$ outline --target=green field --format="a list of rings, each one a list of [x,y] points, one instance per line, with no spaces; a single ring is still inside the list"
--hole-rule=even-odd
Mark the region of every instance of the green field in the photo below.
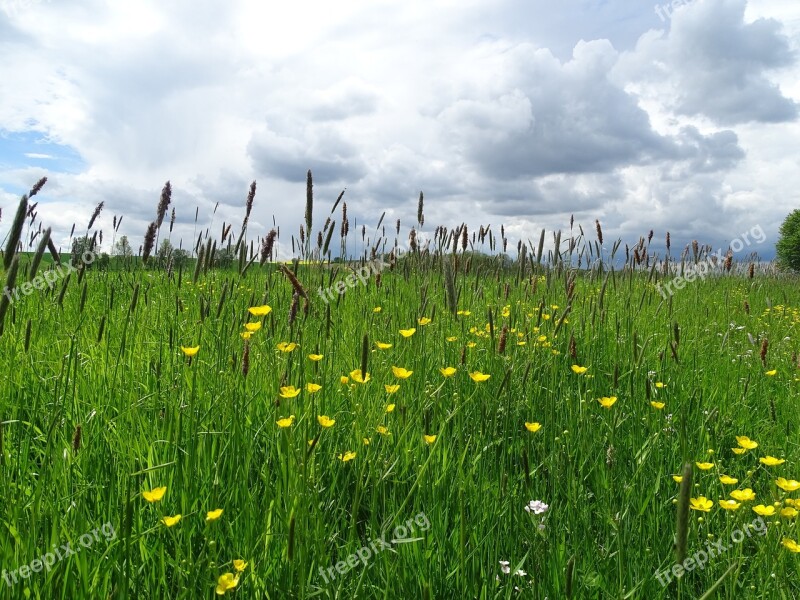
[[[4,570],[0,598],[213,598],[220,594],[243,598],[700,598],[738,598],[798,598],[797,492],[780,489],[800,487],[800,411],[800,289],[797,278],[759,273],[749,278],[746,264],[690,283],[665,300],[655,287],[675,276],[606,249],[591,271],[584,268],[595,243],[576,237],[575,256],[555,263],[541,254],[516,262],[464,251],[441,236],[441,251],[408,253],[395,264],[347,285],[348,266],[306,263],[294,266],[296,284],[273,262],[252,265],[244,272],[211,268],[167,271],[137,264],[127,270],[93,268],[18,299],[8,307],[1,343],[0,559]],[[685,462],[692,466],[686,556],[725,546],[725,552],[662,586],[656,574],[674,566],[680,476]],[[755,496],[724,508],[719,502],[748,487]],[[326,302],[318,293],[339,281],[347,291]],[[19,285],[32,256],[20,256]],[[680,271],[683,260],[677,253],[668,268]],[[249,307],[271,307],[266,315],[250,314]]]

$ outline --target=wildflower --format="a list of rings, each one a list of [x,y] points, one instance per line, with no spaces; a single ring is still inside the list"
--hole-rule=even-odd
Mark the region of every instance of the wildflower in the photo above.
[[[422,317],[418,319],[418,324],[421,326],[425,326],[431,323],[431,319],[427,317]]]
[[[445,377],[450,377],[456,373],[457,369],[452,367],[444,367],[446,368],[441,368],[439,369],[441,374]]]
[[[510,570],[509,561],[502,561],[502,560],[498,562],[501,566],[501,572],[505,574],[509,574]]]
[[[738,479],[725,475],[723,475],[719,477],[719,479],[722,484],[729,485],[733,485],[738,483]]]
[[[767,371],[765,373],[766,376],[774,376],[777,374],[777,370],[775,369]]]
[[[667,385],[662,382],[659,381],[655,383],[655,387],[658,389],[662,389],[666,387],[666,386]]]
[[[536,432],[541,428],[541,424],[537,422],[525,422],[525,426],[528,431],[532,433]]]
[[[356,456],[356,452],[350,451],[348,451],[343,454],[338,455],[338,458],[343,462],[347,462],[354,459]]]
[[[198,346],[194,347],[188,347],[180,346],[180,348],[184,355],[191,357],[195,356],[198,352],[200,348],[199,344]]]
[[[381,306],[377,306],[373,308],[373,313],[379,313],[382,311],[382,307]]]
[[[749,450],[758,447],[758,443],[752,440],[746,436],[736,436],[737,444],[742,448]]]
[[[775,507],[771,505],[767,506],[761,504],[753,507],[752,510],[761,516],[771,516],[775,514]]]
[[[161,519],[161,522],[168,528],[173,526],[177,524],[181,520],[182,516],[181,514],[178,514],[174,516],[166,516]]]
[[[281,342],[276,345],[277,349],[284,353],[288,353],[293,351],[298,345],[293,342]]]
[[[221,517],[223,513],[223,509],[216,509],[208,512],[207,511],[206,520],[208,522],[214,521]]]
[[[457,341],[458,337],[456,336],[450,336],[446,338],[446,341],[450,343]]]
[[[258,322],[249,322],[245,324],[245,328],[250,332],[255,332],[259,330],[262,326],[262,324],[259,320]]]
[[[550,506],[539,500],[531,500],[524,508],[526,512],[535,514],[537,515],[545,513],[549,508]]]
[[[388,384],[385,384],[384,387],[387,394],[392,394],[398,391],[401,385],[397,384],[392,385]]]
[[[737,455],[741,455],[748,451],[746,450],[748,449],[739,447],[737,448],[732,448],[733,453]]]
[[[478,371],[469,373],[470,378],[475,382],[483,382],[489,379],[492,375],[484,374]]]
[[[423,435],[424,441],[429,445],[434,443],[437,437],[437,435]]]
[[[389,413],[393,412],[395,408],[395,404],[388,404],[386,408],[386,412]]]
[[[738,501],[752,501],[757,497],[751,488],[747,488],[742,490],[734,490],[729,493],[731,497]]]
[[[335,424],[335,420],[330,418],[325,415],[319,415],[317,418],[319,424],[324,428],[330,428]]]
[[[385,343],[378,341],[376,341],[376,345],[379,349],[383,350],[388,349],[392,347],[392,343]]]
[[[343,385],[345,385],[349,383],[349,378],[346,376],[341,376],[340,379],[340,383]]]
[[[462,316],[469,316],[471,315],[471,311],[465,310],[458,310],[457,313],[457,315]]]
[[[787,480],[781,476],[775,481],[776,485],[785,491],[790,492],[795,491],[800,488],[800,482],[793,480]]]
[[[291,426],[295,420],[295,415],[291,415],[288,417],[280,419],[276,422],[279,427],[282,428],[287,428]]]
[[[350,378],[354,381],[362,384],[367,383],[370,379],[370,374],[368,373],[363,377],[360,369],[357,369],[350,372]]]
[[[800,546],[795,541],[788,538],[784,538],[781,543],[786,548],[790,551],[794,553],[800,553]]]
[[[795,508],[791,507],[788,507],[781,509],[780,514],[782,517],[787,518],[795,518],[798,514],[798,512]]]
[[[384,436],[388,436],[392,434],[389,431],[385,426],[379,425],[376,429],[376,431],[380,434]]]
[[[468,341],[470,342],[467,342],[466,346],[471,349],[472,348],[476,347],[476,342],[472,341]]]
[[[734,500],[719,500],[719,504],[723,509],[733,511],[737,510],[742,505]]]
[[[588,369],[588,367],[585,367],[577,365],[573,365],[572,364],[571,369],[575,374],[584,374]]]
[[[665,406],[665,403],[656,401],[651,401],[650,403],[652,407],[658,410],[662,410]]]
[[[316,362],[317,362],[323,359],[324,355],[318,354],[309,354],[308,356],[309,360]]]
[[[413,336],[417,329],[413,328],[409,328],[411,329],[403,329],[399,330],[399,332],[403,337],[408,338],[412,336]]]
[[[779,459],[768,455],[768,456],[760,458],[759,461],[763,464],[767,466],[776,466],[785,463],[785,459]]]
[[[160,501],[163,497],[167,489],[166,485],[161,487],[158,487],[151,490],[142,492],[142,495],[145,500],[150,503],[154,503]]]
[[[713,463],[703,462],[697,462],[695,463],[698,469],[703,470],[710,470],[714,465]]]
[[[412,375],[413,371],[406,370],[405,368],[400,367],[392,366],[392,371],[395,376],[401,379],[406,379]]]
[[[673,480],[677,483],[679,484],[682,482],[683,478],[682,476],[676,475],[672,475]]]
[[[234,577],[233,573],[227,572],[229,573],[225,573],[218,578],[218,582],[215,591],[217,595],[224,595],[227,591],[235,588],[238,584],[239,580],[238,576]]]
[[[705,497],[701,496],[697,498],[690,498],[690,508],[694,510],[705,512],[709,512],[713,506],[713,502]]]
[[[249,564],[245,561],[241,559],[235,559],[233,562],[234,567],[236,571],[240,573],[244,571],[248,565]]]
[[[321,385],[309,382],[310,383],[307,383],[305,387],[307,392],[310,393],[315,393],[321,390],[322,386]]]
[[[250,331],[244,331],[246,332],[241,332],[240,335],[244,340],[249,340],[252,335],[252,332]]]
[[[284,386],[280,388],[280,397],[288,399],[293,398],[300,394],[301,390],[294,387],[295,386],[289,385],[291,386]]]
[[[261,305],[263,306],[251,307],[247,310],[254,316],[265,316],[271,312],[271,307],[267,305]]]
[[[617,397],[613,396],[611,397],[603,397],[597,400],[604,408],[609,409],[616,403]]]

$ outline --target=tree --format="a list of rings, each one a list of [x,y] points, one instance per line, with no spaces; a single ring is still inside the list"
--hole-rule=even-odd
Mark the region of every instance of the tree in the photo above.
[[[797,209],[788,215],[781,226],[779,231],[780,237],[776,245],[776,257],[779,268],[796,272],[800,272],[800,209]]]
[[[133,251],[131,247],[127,236],[123,235],[116,243],[113,250],[113,254],[124,258],[128,258],[133,256]]]
[[[166,267],[173,252],[173,247],[171,243],[168,239],[163,239],[158,249],[156,254],[157,264],[161,267]]]

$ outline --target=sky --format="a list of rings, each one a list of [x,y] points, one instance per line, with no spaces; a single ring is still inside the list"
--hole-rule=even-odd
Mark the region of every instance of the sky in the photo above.
[[[753,252],[769,261],[784,217],[800,205],[800,4],[795,0],[677,0],[658,4],[637,0],[354,0],[271,3],[249,0],[209,1],[0,0],[0,241],[5,235],[20,197],[42,176],[49,177],[36,211],[58,245],[67,249],[73,224],[83,233],[97,203],[106,202],[95,227],[104,231],[103,249],[108,252],[115,238],[111,219],[125,215],[116,237],[127,235],[138,250],[165,181],[171,181],[176,219],[171,242],[191,249],[198,234],[208,228],[217,239],[225,222],[240,228],[249,184],[258,181],[247,237],[257,239],[279,224],[284,256],[304,217],[306,170],[314,172],[316,231],[343,188],[352,231],[366,224],[371,235],[383,212],[389,225],[401,218],[404,236],[415,225],[419,192],[426,198],[423,237],[439,225],[504,228],[513,255],[518,241],[538,243],[540,231],[568,230],[571,217],[587,231],[600,220],[607,248],[618,238],[631,246],[652,230],[656,245],[670,232],[673,249],[695,240],[722,249],[756,227],[764,231],[763,243],[748,242],[737,257]]]

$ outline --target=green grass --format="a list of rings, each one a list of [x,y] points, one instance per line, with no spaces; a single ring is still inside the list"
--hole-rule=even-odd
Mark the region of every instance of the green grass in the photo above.
[[[502,269],[487,261],[478,269],[457,264],[458,307],[471,315],[450,315],[439,263],[410,257],[364,286],[358,284],[327,307],[315,291],[345,277],[345,270],[301,265],[296,273],[311,297],[307,314],[301,297],[295,321],[289,325],[292,285],[273,265],[251,267],[245,275],[211,270],[192,285],[192,268],[171,277],[162,272],[89,271],[80,283],[74,275],[59,306],[60,281],[52,291],[35,292],[11,306],[0,342],[2,444],[0,534],[1,567],[11,571],[60,546],[110,522],[115,533],[13,586],[0,582],[1,598],[213,598],[218,578],[239,558],[248,563],[233,594],[242,598],[564,598],[571,560],[573,598],[698,598],[732,567],[715,592],[717,598],[797,598],[798,556],[780,545],[783,538],[799,539],[796,519],[769,517],[767,533],[731,545],[730,533],[757,517],[750,506],[784,499],[775,477],[800,478],[798,435],[800,293],[795,279],[759,275],[752,279],[726,275],[692,283],[665,302],[653,286],[660,276],[628,269],[614,273]],[[685,461],[714,461],[711,471],[694,470],[693,496],[714,500],[711,512],[690,511],[688,556],[720,537],[732,548],[663,589],[654,574],[673,565],[678,475]],[[419,520],[406,539],[326,583],[320,573],[416,516]],[[729,513],[717,505],[732,489],[752,487],[758,498]],[[370,345],[367,384],[339,382],[360,364],[364,335]],[[280,398],[280,386],[321,383],[318,393]],[[249,373],[242,375],[244,323],[263,322],[249,340]],[[760,445],[739,457],[732,452],[738,435],[748,435]],[[539,517],[523,510],[530,500],[543,500],[550,509]],[[140,492],[166,485],[162,501],[148,504]],[[265,303],[273,310],[264,318],[251,317],[246,309]],[[757,460],[768,453],[787,461],[769,468]],[[402,382],[391,373],[393,364],[414,372]],[[161,516],[182,514],[179,524],[166,528]],[[289,354],[275,349],[280,341],[300,344]],[[333,428],[320,428],[318,414],[336,419]],[[206,511],[225,509],[219,520],[206,523]],[[505,352],[497,352],[503,327],[509,328]],[[467,375],[475,370],[492,376],[478,384]],[[740,479],[735,487],[719,483],[722,473]],[[603,395],[619,398],[609,410],[599,405]],[[190,361],[179,347],[200,345]],[[293,415],[290,428],[278,428],[276,420]],[[459,370],[448,379],[438,369],[448,365]],[[765,364],[759,356],[763,338],[769,340]],[[571,302],[566,278],[577,274]],[[524,423],[541,422],[541,430],[530,434]],[[356,458],[344,463],[337,455],[355,450]],[[401,389],[389,396],[383,385],[397,383]],[[510,561],[511,574],[501,573],[500,560]],[[573,364],[589,367],[584,375],[572,373]],[[398,330],[413,327],[417,333],[405,339]],[[311,352],[325,355],[318,363],[306,358]],[[568,304],[572,311],[555,331]],[[79,426],[79,450],[72,447]]]

